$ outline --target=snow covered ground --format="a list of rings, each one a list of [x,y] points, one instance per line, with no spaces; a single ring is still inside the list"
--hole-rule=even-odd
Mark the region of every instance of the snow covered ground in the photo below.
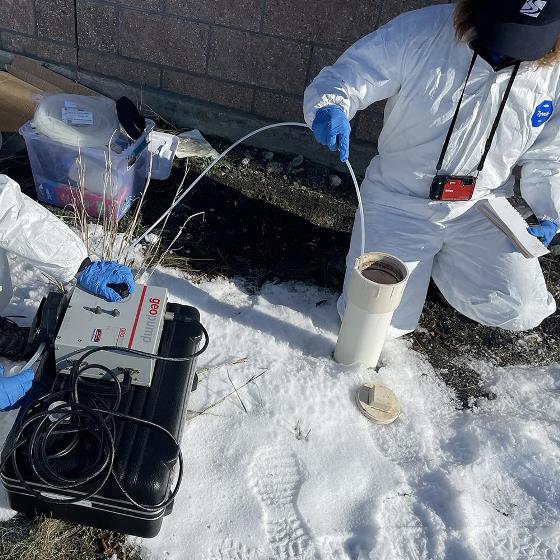
[[[150,540],[137,540],[150,560],[343,560],[347,559],[392,560],[424,559],[429,560],[552,560],[560,557],[560,367],[495,369],[478,363],[487,387],[498,395],[495,401],[483,401],[473,410],[463,411],[422,355],[411,350],[406,340],[390,342],[383,353],[383,366],[378,373],[361,367],[343,368],[330,359],[338,327],[334,296],[317,288],[291,284],[267,285],[257,296],[246,293],[241,283],[219,280],[195,286],[173,271],[160,269],[149,281],[169,288],[172,300],[197,306],[211,337],[211,346],[199,361],[200,383],[188,406],[191,411],[202,411],[239,387],[239,391],[199,416],[192,413],[183,437],[186,474],[171,517],[166,518],[159,536]],[[389,385],[401,399],[402,417],[390,426],[373,426],[358,411],[352,398],[360,383],[374,380]],[[24,265],[18,265],[19,286],[11,313],[32,316],[45,285],[41,277]],[[0,439],[7,433],[15,413],[0,415]],[[0,516],[10,516],[4,492],[0,488]]]

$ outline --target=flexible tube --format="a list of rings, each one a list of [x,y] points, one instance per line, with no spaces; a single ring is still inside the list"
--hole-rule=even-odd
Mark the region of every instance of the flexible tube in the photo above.
[[[291,126],[308,128],[307,124],[296,122],[284,122],[265,126],[254,131],[248,134],[233,144],[218,156],[193,182],[169,208],[163,215],[159,218],[139,237],[132,241],[131,248],[133,248],[155,229],[166,217],[172,213],[174,209],[183,199],[200,181],[205,176],[210,172],[213,167],[231,151],[240,144],[252,137],[264,131],[280,127]],[[358,201],[358,208],[360,217],[361,237],[361,255],[365,254],[365,223],[364,212],[359,185],[353,169],[349,161],[345,161],[353,181]]]
[[[37,131],[46,137],[66,145],[84,148],[99,148],[107,146],[113,137],[120,129],[118,118],[114,101],[105,97],[85,96],[62,93],[45,95],[38,105],[33,118],[33,122]],[[65,111],[80,111],[79,115],[83,116],[88,112],[91,116],[91,120],[87,126],[79,124],[71,124],[63,120]]]
[[[24,366],[20,369],[20,373],[29,368],[34,364],[41,355],[46,345],[46,342],[42,342],[39,346],[37,350]]]
[[[365,253],[365,218],[363,204],[359,184],[354,171],[349,161],[350,160],[346,160],[346,164],[349,170],[356,192],[357,199],[358,203],[358,208],[360,219],[361,245],[361,249],[360,256],[363,256]]]

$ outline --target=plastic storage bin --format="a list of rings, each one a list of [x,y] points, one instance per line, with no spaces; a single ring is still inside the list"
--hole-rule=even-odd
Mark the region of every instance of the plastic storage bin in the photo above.
[[[150,155],[148,147],[149,136],[154,126],[154,121],[146,120],[147,125],[143,135],[130,145],[121,137],[115,139],[110,148],[81,148],[60,143],[41,134],[33,127],[30,120],[20,130],[20,134],[24,137],[32,169],[38,199],[42,202],[61,207],[71,206],[79,209],[84,208],[89,215],[95,217],[108,217],[118,220],[125,214],[135,200],[141,196],[146,182],[146,173]]]

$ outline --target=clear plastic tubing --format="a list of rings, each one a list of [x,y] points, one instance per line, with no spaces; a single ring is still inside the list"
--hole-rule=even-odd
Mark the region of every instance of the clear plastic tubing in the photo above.
[[[284,122],[270,125],[263,127],[248,134],[233,144],[228,148],[213,161],[182,194],[166,212],[157,220],[139,237],[132,242],[131,247],[135,247],[139,243],[157,227],[174,209],[193,188],[199,183],[202,178],[208,174],[213,167],[231,151],[240,144],[253,136],[265,131],[276,128],[289,126],[309,128],[306,124],[297,122]],[[365,255],[365,221],[362,200],[359,185],[353,169],[349,161],[345,161],[349,171],[355,188],[358,201],[358,209],[360,218],[361,236],[361,255]]]
[[[34,365],[37,360],[38,360],[46,346],[46,342],[42,342],[39,346],[35,353],[29,360],[20,370],[18,373],[20,373]]]

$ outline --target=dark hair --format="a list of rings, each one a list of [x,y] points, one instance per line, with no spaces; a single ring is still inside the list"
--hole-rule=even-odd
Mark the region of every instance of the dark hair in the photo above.
[[[456,4],[454,16],[454,22],[457,40],[461,42],[467,42],[472,40],[476,36],[475,21],[477,13],[487,0],[456,0]],[[537,62],[537,65],[541,67],[554,65],[560,62],[560,37],[551,51]]]

